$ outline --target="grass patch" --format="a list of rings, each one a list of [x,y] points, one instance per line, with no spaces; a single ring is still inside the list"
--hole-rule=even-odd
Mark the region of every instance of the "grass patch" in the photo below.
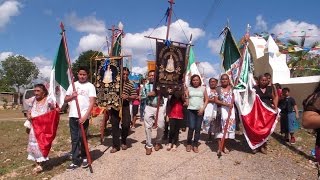
[[[15,110],[7,109],[5,110],[0,110],[0,118],[1,120],[6,119],[11,120],[9,119],[16,118],[24,118],[24,116],[22,112],[22,110]]]
[[[1,134],[0,139],[0,179],[37,179],[50,178],[57,174],[62,173],[70,162],[65,154],[69,152],[71,148],[70,134],[69,130],[68,121],[66,120],[61,120],[59,124],[57,135],[49,154],[49,161],[46,162],[44,166],[45,167],[45,171],[37,175],[32,175],[32,170],[35,163],[27,160],[27,148],[28,136],[25,131],[25,127],[23,125],[24,121],[0,121],[0,130]],[[100,140],[99,136],[94,136],[89,139],[89,147],[95,146],[99,144]],[[89,128],[90,135],[99,134],[99,129],[96,127],[91,125]],[[66,117],[62,118],[66,119]]]
[[[303,129],[303,128],[297,130],[294,135],[296,139],[296,143],[294,144],[290,144],[289,142],[285,142],[284,137],[279,133],[280,131],[280,123],[278,123],[277,127],[273,134],[272,134],[268,144],[269,148],[272,149],[273,153],[278,155],[279,156],[284,156],[290,159],[292,159],[302,166],[310,166],[309,160],[315,161],[315,159],[311,154],[311,150],[314,149],[315,143],[315,136],[312,130]]]

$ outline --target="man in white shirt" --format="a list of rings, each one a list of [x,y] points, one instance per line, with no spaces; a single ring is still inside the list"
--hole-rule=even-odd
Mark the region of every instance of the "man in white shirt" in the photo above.
[[[94,85],[88,82],[88,76],[89,70],[85,67],[80,67],[77,75],[79,80],[74,83],[76,89],[74,92],[72,85],[70,85],[66,93],[65,102],[68,102],[70,107],[69,114],[69,124],[71,137],[72,149],[71,151],[72,155],[72,164],[66,170],[72,170],[78,167],[82,160],[82,167],[84,168],[88,167],[88,164],[86,155],[81,135],[80,123],[82,124],[86,132],[89,125],[89,118],[92,109],[96,100],[96,91]],[[81,118],[79,118],[75,99],[77,98],[78,100],[81,116]],[[81,150],[81,155],[80,153]]]

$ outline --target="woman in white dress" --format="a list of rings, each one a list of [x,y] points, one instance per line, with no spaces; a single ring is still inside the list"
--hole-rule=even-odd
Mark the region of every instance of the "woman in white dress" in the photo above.
[[[213,122],[215,121],[216,117],[217,110],[217,106],[215,102],[215,98],[213,97],[217,96],[216,85],[217,87],[218,80],[214,78],[210,78],[209,81],[209,86],[207,89],[208,98],[208,103],[204,113],[203,127],[202,129],[207,132],[209,136],[208,140],[211,141],[211,137],[213,130]]]
[[[233,94],[232,87],[230,84],[230,80],[228,75],[227,74],[223,74],[220,78],[221,87],[217,88],[217,90],[218,96],[215,97],[215,101],[218,106],[218,108],[221,108],[221,115],[217,115],[217,122],[220,122],[221,127],[219,132],[215,134],[215,138],[217,138],[218,139],[219,147],[221,146],[221,139],[223,136],[224,132],[224,128],[227,122],[228,117],[230,108],[231,108],[230,116],[227,130],[226,134],[225,139],[234,139],[235,137],[235,129],[236,125],[235,118],[235,111],[233,107]],[[222,152],[227,153],[230,151],[224,146],[222,148]],[[218,154],[222,154],[221,153],[218,149]]]
[[[55,107],[53,101],[47,97],[48,93],[47,89],[46,88],[43,84],[36,84],[34,88],[34,92],[35,96],[27,100],[27,104],[30,106],[29,110],[27,114],[27,117],[28,121],[26,121],[25,125],[29,130],[29,137],[27,150],[28,154],[27,160],[31,160],[36,162],[36,166],[33,170],[33,173],[38,173],[42,171],[43,170],[42,163],[43,162],[48,160],[48,157],[44,157],[40,149],[36,138],[35,135],[34,129],[31,122],[33,117],[36,117],[42,115],[46,113]]]

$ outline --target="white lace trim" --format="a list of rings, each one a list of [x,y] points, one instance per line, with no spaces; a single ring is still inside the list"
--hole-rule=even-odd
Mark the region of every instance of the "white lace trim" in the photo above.
[[[36,158],[29,154],[28,155],[27,159],[30,160],[38,162],[43,162],[49,160],[49,158],[47,157],[42,157]]]

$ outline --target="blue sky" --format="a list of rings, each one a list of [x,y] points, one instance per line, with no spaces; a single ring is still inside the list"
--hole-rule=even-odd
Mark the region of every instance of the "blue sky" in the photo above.
[[[153,31],[152,36],[165,38],[166,29],[164,21],[154,30],[164,15],[169,3],[165,0],[124,0],[120,1],[100,0],[89,1],[85,0],[22,0],[18,1],[12,0],[0,0],[0,61],[4,59],[9,55],[19,54],[24,56],[36,63],[42,72],[42,76],[48,76],[60,41],[60,29],[59,24],[62,20],[65,25],[70,55],[72,59],[76,59],[81,52],[89,49],[106,51],[105,38],[111,34],[105,29],[110,28],[113,24],[117,25],[121,21],[124,25],[124,30],[126,34],[124,40],[124,53],[132,55],[133,70],[139,72],[143,71],[146,64],[145,60],[149,58],[155,43],[143,37]],[[216,76],[220,71],[220,59],[217,53],[220,48],[221,40],[218,36],[229,18],[231,30],[237,41],[244,35],[247,24],[251,25],[250,33],[265,31],[277,33],[299,31],[310,29],[308,33],[319,37],[312,37],[310,41],[319,40],[320,32],[319,21],[320,17],[319,8],[320,2],[316,0],[299,1],[257,0],[244,0],[240,1],[230,0],[175,0],[174,11],[170,36],[172,40],[187,42],[183,32],[189,37],[192,32],[193,38],[194,50],[197,60],[201,62],[200,70],[208,76]]]

